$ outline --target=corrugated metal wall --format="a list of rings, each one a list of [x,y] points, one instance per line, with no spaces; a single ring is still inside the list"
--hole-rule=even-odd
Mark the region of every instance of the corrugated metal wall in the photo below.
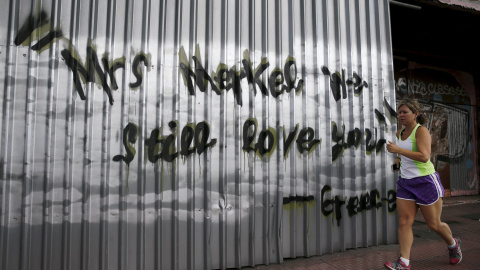
[[[395,176],[389,168],[394,156],[385,151],[384,142],[393,139],[396,130],[395,101],[388,1],[349,0],[329,1],[246,1],[194,0],[186,1],[71,0],[13,1],[4,1],[0,13],[0,70],[3,92],[0,96],[2,141],[0,148],[1,228],[0,255],[1,269],[222,269],[282,262],[286,258],[320,255],[360,247],[396,242]]]

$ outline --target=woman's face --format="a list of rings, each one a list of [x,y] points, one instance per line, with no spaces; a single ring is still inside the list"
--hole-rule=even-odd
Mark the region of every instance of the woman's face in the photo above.
[[[403,126],[407,126],[413,123],[417,124],[416,123],[416,118],[418,115],[418,111],[417,113],[413,113],[411,109],[406,105],[402,105],[398,110],[398,118],[400,122]]]

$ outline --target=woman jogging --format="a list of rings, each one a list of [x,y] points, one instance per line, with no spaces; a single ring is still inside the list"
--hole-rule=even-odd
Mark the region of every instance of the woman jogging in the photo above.
[[[414,99],[405,99],[398,104],[398,118],[403,128],[397,132],[398,144],[391,142],[387,144],[387,152],[397,154],[393,165],[399,166],[400,176],[397,181],[397,209],[399,220],[398,236],[399,240],[400,258],[395,262],[388,262],[383,265],[389,269],[410,269],[410,254],[413,241],[412,226],[419,208],[429,228],[437,233],[447,243],[451,265],[461,262],[462,256],[460,248],[461,242],[459,238],[454,238],[448,225],[441,221],[442,204],[445,191],[441,183],[439,175],[435,170],[430,158],[431,150],[431,137],[427,128],[422,126],[424,120],[420,112],[420,104]]]

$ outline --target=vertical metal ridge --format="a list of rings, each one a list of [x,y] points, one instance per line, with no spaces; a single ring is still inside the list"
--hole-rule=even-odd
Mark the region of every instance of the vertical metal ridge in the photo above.
[[[374,20],[375,36],[376,60],[377,60],[375,64],[378,83],[378,89],[383,89],[384,85],[383,84],[381,56],[381,42],[380,21],[379,6],[379,2],[374,2],[373,7]],[[386,222],[382,223],[379,222],[382,215],[382,209],[374,212],[375,216],[376,229],[377,233],[375,241],[376,245],[380,244],[380,240],[383,239],[383,234],[385,227]],[[375,153],[376,165],[380,164],[379,168],[375,170],[376,171],[376,180],[379,175],[381,180],[386,178],[386,171],[385,169],[386,165],[385,160],[381,156],[385,157],[385,152],[380,153],[380,158],[379,158],[375,150]],[[374,104],[371,109],[383,109],[382,103],[383,99],[383,92],[379,90],[378,95],[374,95]],[[376,132],[376,139],[384,138],[385,130],[383,125],[379,125],[378,132]],[[384,185],[385,181],[380,181],[379,185],[382,190]],[[377,229],[381,226],[381,230]],[[375,126],[376,122],[372,125]],[[376,161],[379,159],[380,162]],[[378,185],[377,182],[374,184]]]
[[[187,228],[187,242],[192,244],[187,246],[187,250],[186,254],[187,260],[187,268],[194,269],[197,257],[195,252],[196,236],[196,205],[196,183],[195,175],[197,170],[196,161],[192,158],[187,158],[187,164],[188,168],[187,177],[187,210],[192,212],[188,215]],[[198,10],[198,0],[190,0],[188,41],[187,39],[188,46],[187,55],[195,55],[196,51],[197,39],[196,35],[197,31],[196,27],[198,18],[197,14]],[[195,111],[196,107],[195,96],[188,95],[187,99],[188,101],[187,105],[190,110]],[[188,123],[196,123],[196,112],[193,112],[188,115]],[[192,57],[190,56],[189,59],[190,63]],[[199,259],[205,256],[198,256]],[[198,207],[200,210],[202,207]]]
[[[72,140],[72,121],[69,120],[73,117],[73,108],[72,104],[73,100],[73,87],[71,81],[69,80],[66,88],[67,92],[65,116],[65,150],[64,148],[65,157],[63,164],[64,170],[62,179],[63,183],[63,193],[62,212],[63,216],[62,221],[62,234],[61,253],[62,257],[61,266],[64,269],[70,269],[71,259],[70,261],[71,250],[70,245],[71,241],[72,199],[72,159],[73,153]],[[70,12],[71,23],[66,35],[73,35],[73,26],[75,21],[75,17],[72,13],[73,7]],[[72,1],[72,6],[76,2]],[[73,77],[70,74],[68,78]]]
[[[268,212],[272,211],[271,215],[272,217],[268,222],[268,228],[264,229],[268,231],[268,239],[267,237],[268,244],[265,246],[264,251],[267,256],[265,262],[267,265],[272,262],[276,262],[283,263],[283,242],[282,233],[283,211],[283,199],[284,177],[285,160],[283,156],[285,150],[282,143],[284,139],[284,132],[280,132],[285,129],[284,119],[281,110],[283,103],[283,99],[277,99],[276,104],[276,115],[277,123],[275,127],[277,134],[278,141],[277,146],[278,149],[277,154],[277,163],[274,171],[277,173],[277,179],[272,181],[276,187],[275,194],[276,192],[276,199],[274,202],[271,198],[265,206],[268,210]],[[272,259],[270,250],[275,250],[275,257]],[[270,196],[270,190],[269,188],[268,196]]]
[[[144,161],[145,143],[139,143],[138,146],[138,160],[137,195],[137,208],[138,214],[136,222],[137,236],[137,261],[136,268],[140,270],[145,270],[145,266],[146,234],[145,236],[146,210],[145,200],[146,190],[146,162]],[[148,139],[147,128],[147,116],[148,111],[145,109],[147,106],[146,97],[149,90],[148,84],[143,84],[139,86],[139,119],[138,121],[140,125],[139,130],[139,135],[138,142],[144,142],[147,137]],[[151,4],[151,0],[143,0],[141,4],[143,18],[141,21],[141,27],[142,27],[140,44],[141,50],[139,53],[143,54],[149,51],[150,24],[151,16],[150,17]],[[151,69],[151,63],[148,62],[141,66],[141,72],[143,75],[143,80],[148,82],[148,74],[147,69]]]
[[[263,217],[261,221],[263,225],[261,231],[263,235],[259,237],[262,242],[261,244],[261,248],[258,248],[263,256],[262,256],[260,261],[268,265],[270,262],[270,253],[271,247],[270,242],[272,233],[271,226],[272,225],[270,212],[274,209],[270,207],[271,202],[270,195],[271,178],[270,173],[271,167],[277,171],[278,167],[273,165],[271,161],[274,156],[272,155],[266,158],[269,160],[267,164],[263,163],[262,181],[263,185],[262,203],[263,211]],[[281,40],[280,28],[281,24],[280,16],[282,9],[282,3],[278,2],[277,1],[275,9],[276,10],[275,14],[276,16],[275,21],[276,25],[275,29],[276,39],[276,49],[277,61],[281,54],[281,42],[278,41]],[[278,127],[281,122],[278,116],[281,114],[277,113],[280,111],[279,104],[281,104],[280,99],[277,99],[275,103],[276,117],[277,121],[275,124],[274,128],[277,132],[277,139],[279,142],[280,137],[278,133],[279,129]],[[277,150],[279,154],[281,152],[280,143],[277,143]],[[252,48],[253,46],[254,40],[250,40],[249,47]],[[254,28],[250,28],[250,33],[254,32]],[[256,213],[256,206],[254,209],[254,213]],[[256,105],[252,101],[252,106]],[[256,259],[253,263],[257,264]],[[256,223],[254,227],[257,227]],[[270,126],[267,126],[268,129]]]
[[[10,171],[11,166],[12,142],[12,131],[13,119],[9,116],[13,114],[13,92],[12,88],[14,87],[11,64],[15,49],[11,45],[14,39],[12,30],[7,36],[7,43],[5,47],[4,79],[4,90],[2,104],[1,133],[3,138],[5,138],[5,142],[0,145],[1,152],[0,159],[0,176],[2,180],[1,184],[0,197],[1,202],[0,207],[0,231],[1,235],[0,248],[0,265],[3,270],[17,266],[21,261],[11,262],[15,260],[10,256],[10,252],[14,251],[15,247],[10,246],[12,229],[10,225],[11,214],[10,203],[12,193],[11,184],[11,175],[6,170]],[[10,0],[8,7],[8,29],[17,30],[18,26],[18,1]]]
[[[0,267],[5,270],[7,263],[7,259],[8,231],[9,233],[8,219],[9,215],[7,205],[10,195],[10,186],[8,183],[6,175],[6,163],[5,159],[8,155],[6,144],[2,144],[0,147],[0,177],[2,180],[0,183],[0,234],[2,241],[0,241]],[[2,79],[4,92],[2,93],[3,97],[0,108],[3,116],[0,119],[1,136],[8,139],[7,134],[8,127],[7,126],[7,97],[9,90],[8,84],[9,80],[7,75]],[[8,74],[8,57],[5,57],[5,62],[1,67],[4,75]],[[10,55],[10,46],[6,46],[5,55]],[[15,13],[11,12],[12,1],[10,1],[8,8],[10,15]],[[8,27],[11,28],[11,16],[8,16]],[[11,44],[10,36],[12,35],[7,35],[7,45]]]
[[[65,149],[65,155],[66,157],[64,163],[65,169],[63,181],[64,182],[63,189],[64,200],[63,207],[64,217],[62,221],[62,267],[65,269],[70,269],[73,263],[72,258],[73,232],[72,225],[74,216],[72,211],[73,199],[74,160],[75,145],[75,127],[74,125],[76,117],[76,105],[74,91],[75,87],[72,82],[72,74],[68,74],[68,91],[66,103],[66,113],[65,120],[66,124]],[[74,39],[76,43],[78,32],[78,17],[77,13],[79,2],[77,1],[72,1],[70,11],[71,23],[69,29],[70,40],[68,50],[72,50],[76,47],[73,43]]]
[[[44,179],[45,183],[44,198],[45,210],[43,223],[43,243],[44,247],[43,256],[43,269],[50,269],[54,267],[53,255],[58,249],[54,238],[57,234],[54,234],[55,218],[58,216],[54,202],[55,200],[55,179],[54,174],[56,166],[55,157],[57,156],[55,150],[56,145],[57,107],[57,99],[58,87],[57,83],[58,77],[58,69],[54,69],[57,65],[49,65],[47,81],[48,94],[47,95],[47,117],[45,143],[45,174]],[[60,10],[59,3],[54,1],[51,8],[52,18],[52,23],[50,27],[52,33],[59,23]],[[51,59],[58,59],[58,41],[52,41],[52,46],[49,50],[48,57],[49,61],[59,62]]]
[[[92,198],[96,196],[95,191],[92,187],[93,166],[91,162],[94,162],[92,154],[93,148],[93,132],[95,104],[94,103],[95,91],[95,86],[90,83],[85,86],[87,98],[83,104],[84,113],[83,138],[82,173],[82,195],[81,205],[82,209],[81,230],[81,269],[91,269],[95,255],[94,251],[97,246],[93,237],[96,228],[92,226],[93,222],[95,209],[92,209]],[[93,44],[97,37],[98,11],[98,1],[91,1],[88,6],[89,15],[87,35],[89,44],[91,39]],[[92,59],[85,59],[87,64]]]
[[[343,27],[341,16],[342,7],[346,0],[339,1],[335,1],[333,7],[333,17],[335,36],[334,40],[335,54],[336,61],[335,65],[335,70],[343,75],[345,61],[348,65],[348,56],[343,54],[342,49],[344,45],[343,37],[346,31]],[[332,183],[333,190],[337,189],[340,194],[336,196],[345,197],[345,190],[346,186],[345,181],[345,166],[347,157],[345,155],[341,155],[335,161],[331,160],[334,167],[332,180],[338,180],[337,184]],[[337,123],[337,135],[343,134],[343,138],[345,137],[346,129],[349,125],[345,125],[345,121],[348,124],[348,118],[342,105],[347,102],[343,92],[340,99],[336,101],[336,109],[334,118],[331,119]],[[346,227],[344,218],[337,220],[338,238],[338,250],[342,251],[346,251],[345,238],[345,233]],[[334,251],[338,251],[337,250],[334,246]]]
[[[16,76],[12,75],[13,80],[15,81],[25,76],[25,99],[29,101],[23,106],[17,105],[25,110],[24,114],[25,128],[17,131],[23,135],[24,141],[24,145],[22,151],[22,159],[23,159],[21,180],[22,184],[21,216],[20,237],[21,241],[20,248],[20,257],[26,260],[19,260],[19,269],[28,269],[31,267],[32,253],[32,228],[34,223],[33,212],[33,175],[32,171],[33,163],[32,151],[34,144],[31,137],[34,137],[33,127],[35,123],[34,103],[35,99],[33,91],[35,87],[34,83],[36,79],[31,72],[32,67],[35,63],[32,55],[30,50],[22,56],[28,59],[28,63],[24,63],[17,53],[15,63],[15,69],[25,65],[26,72]],[[27,39],[31,44],[32,40],[33,32],[38,31],[37,20],[33,20],[32,31]],[[18,100],[15,94],[11,96],[13,101]],[[31,10],[34,10],[34,4],[30,3]],[[12,137],[12,144],[16,140]],[[12,123],[13,131],[15,123]],[[18,89],[14,89],[16,94]],[[43,210],[40,215],[43,216]],[[43,242],[39,245],[42,246]]]
[[[58,145],[63,141],[57,138],[63,137],[62,130],[58,128],[59,126],[59,116],[61,115],[59,112],[59,86],[58,82],[59,78],[59,69],[58,71],[60,52],[59,39],[52,40],[52,47],[49,52],[50,59],[48,60],[54,63],[50,66],[49,75],[52,79],[49,82],[52,92],[52,104],[51,108],[53,120],[53,124],[51,148],[52,157],[51,162],[51,168],[50,177],[52,178],[53,184],[51,200],[52,208],[52,224],[50,228],[50,236],[52,244],[52,248],[50,254],[51,258],[48,266],[52,268],[61,267],[61,261],[53,254],[61,254],[62,248],[61,239],[61,234],[57,233],[57,229],[61,229],[62,222],[63,208],[61,203],[56,203],[54,202],[64,200],[63,193],[60,188],[63,187],[63,177],[56,173],[60,170],[64,169],[63,162],[56,161],[57,157],[59,156],[64,158],[62,151],[55,151],[59,148]],[[61,1],[55,0],[52,4],[52,26],[51,31],[60,28],[61,20],[61,12],[62,8]]]
[[[357,34],[356,39],[356,51],[352,52],[357,60],[358,74],[361,78],[364,78],[364,69],[362,53],[362,41],[363,37],[362,26],[362,13],[359,1],[355,1],[354,12],[356,16],[355,26],[356,24],[355,33]],[[366,153],[365,140],[361,140],[359,147],[360,149],[360,175],[356,177],[361,179],[359,184],[360,190],[365,190],[366,184],[366,169],[365,171],[366,163]],[[364,239],[356,239],[356,247],[363,247],[368,246],[368,241],[365,241],[366,237],[366,229],[364,229],[357,235]],[[359,98],[358,113],[365,116],[364,103],[364,93]],[[357,220],[361,227],[362,228],[366,228],[366,215],[362,214]],[[360,126],[359,128],[361,132],[365,133],[365,126],[364,121],[360,121]],[[363,240],[361,245],[358,244],[358,242]],[[368,90],[364,89],[362,92]]]
[[[87,115],[92,115],[92,104],[88,104],[93,100],[90,98],[85,107],[84,120],[84,127],[83,136],[84,142],[83,149],[84,155],[82,155],[83,159],[82,164],[82,195],[83,193],[81,204],[82,211],[81,234],[82,264],[81,268],[85,270],[90,268],[90,247],[91,237],[90,239],[91,209],[90,201],[91,191],[91,167],[89,162],[91,161],[91,140],[92,136],[91,121]],[[93,91],[90,86],[86,87],[87,96],[91,96]]]
[[[248,171],[244,178],[247,182],[249,186],[248,189],[248,193],[246,197],[248,198],[248,206],[247,206],[249,210],[248,215],[248,247],[248,252],[246,252],[247,257],[249,266],[255,266],[255,255],[256,251],[255,246],[255,234],[256,212],[255,206],[256,204],[256,198],[255,194],[256,189],[255,182],[256,168],[256,164],[252,161],[256,159],[255,153],[249,151],[246,153],[248,160],[247,165]],[[248,103],[248,119],[255,119],[258,124],[255,102],[251,102],[255,97],[250,90],[249,97],[250,101]],[[238,13],[239,23],[243,25],[242,16],[246,16],[240,11],[243,9],[239,8],[240,12]],[[239,51],[243,49],[242,47],[242,40],[239,39],[238,43],[238,47]],[[239,28],[238,32],[240,37],[241,37],[242,28]],[[242,58],[240,53],[238,58]],[[242,111],[240,107],[240,115]],[[243,164],[243,168],[245,168],[245,164]],[[239,127],[241,126],[239,120]],[[244,154],[245,156],[245,150],[243,150]],[[262,50],[262,53],[266,52]],[[263,163],[263,160],[259,161]],[[263,31],[263,24],[262,29]]]
[[[263,207],[263,218],[255,220],[255,227],[260,227],[260,224],[263,224],[260,231],[264,234],[260,236],[254,236],[262,241],[261,246],[257,250],[262,254],[261,258],[261,262],[268,264],[270,262],[271,238],[271,225],[272,225],[270,212],[274,210],[271,206],[271,186],[273,181],[271,181],[271,171],[277,171],[277,166],[272,161],[275,156],[271,155],[264,158],[262,176],[261,174],[262,182],[262,201],[259,203],[255,202],[254,214],[257,209],[256,205],[259,204]],[[271,128],[277,131],[276,137],[277,141],[276,151],[281,152],[278,133],[280,121],[278,117],[281,103],[280,98],[273,103],[267,102],[267,110],[265,120],[265,125],[264,130]],[[281,45],[281,16],[284,2],[277,1],[275,8],[275,48],[276,62],[277,64],[282,55]],[[269,120],[274,116],[276,121]],[[268,137],[267,143],[270,143],[270,137]],[[257,264],[257,260],[254,260],[255,264]]]
[[[365,48],[368,60],[366,62],[367,66],[367,70],[369,90],[373,89],[374,82],[373,81],[373,70],[371,61],[372,57],[371,56],[372,54],[370,21],[371,21],[370,14],[370,1],[365,1],[365,22],[367,23],[366,28],[366,35],[365,39],[366,43],[366,48]],[[369,244],[375,245],[374,237],[376,228],[375,227],[376,222],[373,222],[374,213],[369,213],[366,219],[366,226],[364,227],[366,231],[367,239],[371,238],[371,242],[367,243]],[[365,159],[369,161],[367,163],[370,168],[370,172],[374,172],[375,171],[374,164],[374,160],[371,154]],[[369,116],[365,118],[369,129],[373,126],[370,125],[374,122],[374,117],[371,113]],[[367,99],[366,103],[368,108],[373,107],[373,102],[369,91],[366,99]],[[367,176],[363,190],[370,190],[372,185]],[[370,178],[374,178],[373,177],[372,173],[370,173]],[[368,142],[366,142],[366,146],[368,146]],[[372,228],[369,231],[368,228]],[[374,130],[371,131],[373,134]]]
[[[324,89],[329,89],[324,92],[325,98],[325,118],[328,122],[326,125],[326,132],[325,136],[326,140],[326,151],[328,158],[326,161],[326,180],[324,184],[331,186],[332,182],[333,169],[332,167],[333,163],[332,159],[333,157],[331,153],[332,145],[331,140],[333,131],[332,130],[332,106],[330,106],[330,99],[331,101],[330,90],[329,79],[326,79]],[[331,26],[332,22],[330,18],[333,7],[332,6],[332,2],[324,0],[324,32],[325,47],[324,50],[324,62],[326,66],[330,68],[330,64],[332,61],[330,56],[331,50],[335,53],[335,48],[332,49],[330,38],[332,34],[331,32],[335,32],[335,22],[333,19],[333,26]],[[326,222],[327,239],[326,248],[326,252],[332,253],[334,252],[333,233],[332,222]],[[333,41],[335,44],[335,33],[333,33]],[[336,62],[333,66],[337,69]]]
[[[246,235],[247,239],[247,252],[245,252],[246,260],[246,265],[253,266],[255,265],[255,256],[256,250],[255,235],[256,213],[255,204],[256,206],[256,198],[255,194],[256,192],[255,179],[257,166],[252,161],[256,159],[256,154],[241,148],[239,150],[244,152],[244,157],[242,167],[245,174],[240,176],[240,181],[243,181],[248,184],[248,193],[244,194],[248,201],[248,205],[244,206],[250,211],[244,216],[247,233]],[[256,106],[251,100],[255,98],[251,92],[249,94],[248,111],[244,113],[248,118],[257,120]],[[238,47],[238,59],[241,59],[242,42],[246,42],[242,38],[242,27],[238,27],[238,42],[236,42]],[[245,23],[243,19],[245,15],[242,11],[242,4],[239,3],[239,12],[237,13],[239,26],[241,26]],[[239,108],[239,116],[236,125],[241,128],[241,123],[243,108]],[[245,165],[245,154],[248,160]],[[240,209],[244,208],[240,202]],[[250,43],[250,40],[246,41]],[[255,126],[256,129],[259,126]]]
[[[203,152],[203,158],[204,166],[203,164],[204,192],[204,207],[205,211],[204,220],[204,241],[205,245],[204,254],[204,265],[205,269],[212,269],[212,256],[211,251],[212,247],[211,243],[212,235],[212,207],[211,160],[211,150]],[[213,7],[210,0],[206,0],[205,13],[205,61],[204,59],[205,66],[208,70],[212,70],[212,64],[210,60],[212,56],[212,16],[211,11]],[[212,107],[212,99],[213,91],[209,90],[204,97],[204,114],[203,116],[207,123],[212,123],[211,113]]]
[[[27,100],[32,101],[25,104],[25,129],[23,134],[25,142],[23,152],[23,158],[24,162],[23,167],[23,175],[22,183],[24,187],[22,197],[22,257],[29,259],[21,261],[21,269],[29,269],[32,256],[32,227],[28,225],[33,225],[32,209],[33,203],[33,171],[33,161],[34,161],[32,153],[35,144],[33,139],[34,135],[33,128],[35,124],[34,107],[33,101],[35,101],[34,93],[32,93],[35,88],[35,82],[36,78],[30,73],[32,68],[31,65],[34,61],[30,53],[28,53],[29,62],[27,63],[26,96]],[[42,210],[42,217],[44,213]]]
[[[120,180],[119,195],[119,210],[120,214],[119,221],[119,239],[120,246],[118,250],[119,253],[118,262],[120,270],[124,270],[129,269],[129,259],[130,259],[128,247],[129,247],[128,237],[129,225],[128,214],[129,210],[128,193],[129,195],[130,165],[128,164],[124,165],[121,161],[119,167],[120,172],[119,176]],[[131,26],[133,23],[133,0],[129,0],[125,2],[125,8],[124,12],[125,24],[123,30],[123,55],[125,55],[125,68],[122,72],[123,78],[121,86],[122,91],[121,116],[120,121],[123,128],[131,121],[129,118],[130,94],[128,90],[128,86],[130,79],[130,57],[129,49],[132,38],[132,31]],[[119,148],[122,155],[124,152],[123,148]]]
[[[289,231],[290,237],[289,241],[291,249],[289,255],[294,259],[297,255],[297,241],[296,236],[297,226],[296,222],[297,211],[296,202],[293,202],[294,207],[289,208]],[[294,55],[294,34],[295,23],[293,11],[293,0],[288,0],[288,16],[289,26],[288,30],[289,50],[289,55]],[[295,185],[297,177],[296,172],[296,161],[293,154],[289,156],[289,176],[290,180],[288,184],[289,188],[289,192],[288,196],[296,197],[296,185]],[[290,95],[290,101],[289,130],[290,132],[295,129],[296,108],[295,103],[295,93],[292,91]],[[296,149],[296,145],[292,145],[290,151],[290,152],[294,153]]]
[[[171,190],[172,204],[171,222],[172,230],[171,242],[172,258],[172,269],[179,269],[180,256],[179,255],[179,217],[178,213],[179,207],[179,201],[178,168],[176,160],[171,163],[171,172],[172,192]],[[180,86],[178,63],[178,57],[174,58],[173,65],[175,68],[172,69],[172,85],[176,87],[173,90],[173,104],[171,110],[172,119],[178,119],[179,114]],[[173,49],[178,52],[180,47],[181,37],[179,33],[181,31],[183,24],[183,19],[181,13],[179,2],[176,2],[175,19],[175,25],[174,44]]]
[[[222,91],[220,98],[219,137],[218,143],[219,143],[219,202],[220,207],[219,216],[219,243],[220,247],[219,264],[219,268],[223,270],[227,268],[228,252],[229,250],[227,242],[228,215],[227,214],[231,209],[228,192],[227,163],[227,153],[226,149],[227,145],[227,124],[225,115],[227,111],[226,100],[227,91]],[[220,39],[221,43],[220,48],[220,58],[222,63],[226,63],[228,68],[226,46],[225,46],[227,39],[226,35],[228,22],[227,18],[228,10],[228,5],[225,1],[221,1],[220,8]],[[250,9],[252,0],[249,0]],[[249,29],[251,29],[251,25],[249,25]]]
[[[156,129],[162,125],[162,116],[164,108],[163,104],[165,92],[164,77],[165,79],[165,49],[164,45],[166,41],[167,5],[167,1],[161,1],[159,7],[159,16],[158,39],[157,41],[159,45],[158,47],[157,72],[157,79],[156,89],[158,93],[156,103],[156,116],[155,120],[156,124]],[[155,249],[155,253],[154,263],[155,269],[161,269],[163,261],[162,243],[163,239],[162,231],[163,225],[162,211],[163,207],[163,166],[159,169],[160,166],[157,161],[154,166],[155,182],[155,216],[154,227],[155,237],[154,235],[155,243],[154,247]]]
[[[359,40],[361,39],[358,27],[359,22],[358,1],[354,2],[349,0],[346,3],[346,8],[347,19],[346,19],[348,47],[348,69],[347,73],[348,78],[353,78],[354,74],[361,74],[361,56],[359,53],[360,44]],[[349,146],[351,150],[350,160],[349,164],[351,164],[349,179],[350,183],[348,197],[358,196],[356,178],[357,175],[361,175],[362,166],[358,166],[359,161],[357,152],[360,146],[354,145],[353,148]],[[346,132],[354,131],[358,128],[359,116],[363,115],[361,98],[356,96],[353,89],[350,89],[348,98],[349,100],[350,114],[350,124]],[[360,223],[360,218],[357,214],[352,217],[352,224],[350,230],[351,235],[350,240],[346,245],[356,248],[358,247],[359,232],[358,227]],[[360,128],[359,130],[364,134],[364,130]],[[359,154],[363,156],[363,151]],[[363,96],[363,92],[359,95]]]
[[[323,58],[325,54],[324,52],[323,43],[319,41],[324,39],[325,32],[324,34],[325,25],[323,20],[324,6],[324,1],[312,1],[312,8],[311,8],[313,40],[314,68],[315,92],[316,99],[317,104],[315,110],[316,123],[315,124],[315,130],[321,134],[320,131],[325,126],[325,122],[322,118],[323,112],[321,108],[323,100],[321,93],[321,90],[326,81],[324,76],[320,76],[323,63],[325,63]],[[324,226],[323,215],[321,210],[322,202],[322,182],[324,179],[322,172],[323,172],[323,165],[325,162],[325,158],[322,154],[325,150],[326,139],[322,137],[319,146],[315,149],[316,159],[316,182],[315,197],[315,222],[316,220],[314,243],[315,241],[315,254],[324,254],[322,244],[324,243],[323,238],[321,233]]]
[[[316,1],[312,1],[310,12],[305,11],[305,14],[311,16],[311,23],[312,31],[311,29],[313,48],[312,46],[313,66],[312,74],[314,74],[313,83],[314,87],[312,91],[315,97],[316,106],[314,112],[315,121],[314,122],[314,129],[316,134],[320,134],[320,112],[319,107],[320,103],[319,84],[319,70],[318,65],[319,61],[318,57],[318,37],[319,35],[317,27],[318,21],[317,15],[318,13]],[[319,145],[312,154],[315,154],[313,159],[316,166],[314,171],[315,173],[315,188],[313,192],[316,199],[313,207],[315,212],[314,218],[316,227],[310,229],[315,233],[312,239],[314,244],[312,247],[314,254],[321,254],[321,245],[319,239],[320,233],[320,229],[321,207],[321,201],[317,198],[321,198],[321,190],[320,186],[321,172],[321,166],[320,147],[322,147],[322,140]]]
[[[99,193],[100,199],[99,246],[100,253],[98,265],[99,269],[109,269],[111,264],[107,255],[112,253],[111,245],[109,241],[110,232],[112,231],[110,220],[110,214],[112,210],[115,211],[113,206],[111,208],[111,197],[109,183],[110,183],[111,155],[111,144],[112,112],[111,107],[106,97],[104,96],[102,107],[103,105],[102,124],[102,139],[100,177],[100,191]],[[105,44],[105,53],[109,56],[107,59],[108,63],[113,62],[114,48],[113,42],[115,35],[115,33],[116,0],[108,0],[107,5],[108,9],[106,15]],[[112,86],[111,88],[112,92],[114,89]],[[113,81],[111,77],[109,81]],[[106,65],[104,68],[108,68]]]
[[[242,239],[241,232],[242,207],[241,192],[241,186],[242,177],[241,179],[242,160],[240,156],[242,151],[240,141],[240,134],[241,130],[240,125],[240,108],[234,104],[233,113],[234,137],[236,142],[234,151],[235,151],[234,171],[235,191],[235,230],[235,243],[239,243],[235,247],[235,267],[240,269],[243,264],[242,262],[241,239]],[[235,1],[235,18],[232,20],[235,22],[234,27],[235,31],[234,40],[235,55],[237,60],[241,54],[240,39],[240,1]]]
[[[302,104],[302,118],[301,120],[303,128],[309,127],[307,116],[308,101],[307,96],[307,92],[314,87],[309,85],[310,80],[307,77],[307,71],[306,60],[305,56],[306,52],[306,15],[305,2],[300,0],[300,13],[304,15],[300,19],[300,30],[301,42],[301,61],[302,65],[301,70],[302,70],[301,75],[302,74],[301,78],[304,78],[303,90],[301,94]],[[310,240],[309,223],[310,214],[309,211],[309,206],[307,201],[302,202],[303,210],[303,255],[308,257],[311,256],[309,247],[311,242]],[[303,173],[302,177],[304,180],[302,193],[301,195],[305,197],[310,196],[310,174],[308,169],[309,165],[309,157],[310,153],[308,151],[302,153],[302,165]]]
[[[365,75],[372,76],[369,68],[368,62],[370,58],[364,60],[363,54],[362,52],[368,53],[368,48],[365,49],[365,46],[362,46],[362,42],[368,43],[368,35],[369,31],[368,26],[367,8],[361,3],[357,3],[358,10],[358,18],[357,25],[358,33],[360,33],[360,36],[358,40],[358,51],[357,51],[360,63],[360,67],[359,74],[363,79]],[[366,150],[366,146],[367,142],[364,140],[362,140],[361,145],[362,156],[361,163],[362,167],[361,180],[360,186],[362,190],[367,190],[368,185],[367,182],[368,177],[366,168],[368,163],[367,160],[368,158]],[[362,216],[362,233],[363,239],[362,243],[363,247],[369,246],[369,229],[368,231],[369,223],[369,214],[365,212]],[[360,106],[362,114],[365,115],[365,103],[368,104],[368,100],[364,101],[368,98],[364,93],[360,99]],[[366,131],[365,121],[360,121],[360,130],[364,132]],[[371,80],[367,79],[370,84],[371,86]]]
[[[346,0],[343,2],[345,18],[344,21],[345,32],[346,52],[344,52],[346,59],[346,75],[348,79],[353,77],[354,68],[353,59],[351,19],[356,14],[351,12],[352,8],[350,5],[351,0]],[[353,181],[356,167],[355,164],[356,155],[355,148],[353,148],[349,145],[345,152],[351,154],[346,157],[348,165],[349,163],[351,168],[345,167],[345,179],[349,182],[345,183],[343,195],[344,198],[350,197],[356,189]],[[355,116],[359,115],[355,113],[355,103],[354,96],[351,89],[347,89],[348,113],[348,119],[346,127],[344,131],[346,136],[348,136],[348,132],[355,129]],[[354,216],[348,229],[346,227],[343,240],[345,248],[352,245],[356,247],[357,218]],[[349,242],[347,242],[352,240],[353,244]]]
[[[248,193],[244,195],[248,200],[248,205],[244,206],[249,210],[245,217],[246,221],[247,239],[247,252],[245,253],[248,265],[253,267],[255,263],[256,245],[255,240],[256,230],[255,232],[256,218],[256,188],[255,181],[257,173],[256,171],[257,167],[254,161],[256,157],[255,153],[251,151],[246,151],[242,149],[247,156],[248,164],[243,164],[244,172],[246,167],[248,169],[243,177],[239,178],[244,180],[248,185]],[[258,115],[256,111],[257,108],[255,102],[251,101],[255,98],[250,91],[249,95],[248,110],[245,114],[248,115],[248,119],[254,119],[258,124],[257,117]],[[239,35],[238,46],[239,52],[242,50],[242,28],[238,29]],[[242,9],[240,6],[238,14],[240,25],[243,25],[243,16],[246,16],[242,13]],[[242,108],[240,108],[240,116],[238,120],[242,119]],[[265,166],[263,159],[260,158],[260,162]],[[262,50],[262,58],[265,51]],[[259,124],[254,127],[258,129]],[[239,59],[241,58],[241,54],[239,53]],[[239,127],[241,122],[239,120]],[[262,29],[263,31],[263,24]]]

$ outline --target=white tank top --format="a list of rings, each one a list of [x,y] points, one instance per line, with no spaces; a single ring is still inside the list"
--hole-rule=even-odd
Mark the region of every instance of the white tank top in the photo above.
[[[433,174],[435,171],[433,164],[430,159],[425,163],[413,160],[409,158],[402,155],[400,171],[401,177],[407,179]],[[418,152],[418,149],[416,141],[416,132],[420,124],[417,124],[408,138],[404,140],[401,139],[402,134],[404,131],[403,129],[399,135],[399,136],[397,145],[401,148],[412,151]]]

